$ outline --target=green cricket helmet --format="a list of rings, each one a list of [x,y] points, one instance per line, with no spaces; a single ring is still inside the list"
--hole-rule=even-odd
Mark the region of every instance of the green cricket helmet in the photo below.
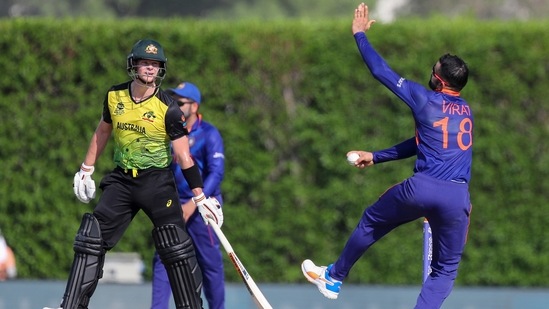
[[[149,39],[144,39],[137,42],[133,47],[130,53],[127,57],[127,71],[130,77],[134,80],[138,78],[136,67],[137,65],[137,61],[143,59],[148,60],[152,60],[160,62],[160,69],[157,76],[157,80],[156,87],[159,87],[166,74],[166,65],[167,59],[164,54],[164,51],[161,45],[156,41]]]

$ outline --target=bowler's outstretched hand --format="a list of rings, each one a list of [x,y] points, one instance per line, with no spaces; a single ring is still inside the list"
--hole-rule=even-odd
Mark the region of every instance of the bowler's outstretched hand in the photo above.
[[[359,32],[365,32],[369,30],[372,24],[376,22],[375,20],[370,20],[369,18],[369,14],[368,7],[363,3],[362,3],[358,5],[358,6],[355,10],[354,17],[352,25],[352,29],[353,35]]]

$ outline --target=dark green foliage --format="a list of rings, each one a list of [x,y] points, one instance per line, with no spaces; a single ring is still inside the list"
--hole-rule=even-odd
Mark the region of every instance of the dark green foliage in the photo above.
[[[129,79],[125,72],[127,54],[137,39],[152,38],[163,44],[168,61],[168,74],[163,89],[188,79],[200,87],[205,101],[201,108],[205,118],[219,127],[226,145],[225,216],[224,231],[256,282],[303,282],[298,264],[306,257],[325,264],[335,259],[362,213],[386,188],[412,174],[413,159],[390,163],[359,171],[345,164],[345,153],[352,149],[378,150],[414,136],[413,120],[407,107],[369,75],[354,44],[349,21],[233,22],[165,20],[127,20],[123,22],[88,20],[35,20],[16,19],[0,21],[1,68],[0,83],[2,121],[0,125],[0,226],[16,254],[20,278],[66,278],[72,259],[72,242],[83,213],[91,211],[96,200],[88,205],[78,203],[72,192],[72,179],[86,151],[90,137],[100,118],[103,98],[109,86]],[[431,20],[403,20],[391,25],[376,24],[368,36],[395,71],[412,80],[426,82],[433,64],[443,53],[459,54],[469,63],[471,79],[462,94],[472,105],[476,119],[474,161],[471,191],[474,205],[469,239],[457,283],[463,285],[495,285],[548,286],[549,241],[544,232],[549,220],[545,213],[549,193],[548,115],[544,100],[548,97],[549,41],[546,22],[483,23],[470,20]],[[371,248],[356,265],[347,282],[385,284],[418,284],[421,279],[422,240],[421,219],[399,228]],[[145,214],[139,214],[114,251],[139,251],[149,267],[153,249],[150,233],[152,226]],[[109,146],[96,166],[95,183],[113,167]],[[239,281],[226,258],[227,280]]]

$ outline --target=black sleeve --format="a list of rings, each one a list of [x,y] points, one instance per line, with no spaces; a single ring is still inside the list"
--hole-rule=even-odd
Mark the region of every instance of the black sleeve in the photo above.
[[[108,103],[109,94],[113,91],[117,91],[122,90],[129,89],[131,82],[132,81],[128,81],[123,83],[112,86],[107,92],[104,98],[103,107],[103,113],[102,111],[103,120],[107,123],[112,124],[112,115],[109,109],[109,101]]]
[[[168,109],[166,113],[165,122],[166,130],[170,140],[175,140],[184,136],[188,135],[187,124],[185,117],[183,113],[180,109],[175,100],[170,98],[166,101],[168,104]]]
[[[105,96],[103,104],[103,113],[102,111],[103,121],[105,121],[107,123],[112,124],[112,121],[111,114],[108,107],[108,97],[110,90],[109,91]]]

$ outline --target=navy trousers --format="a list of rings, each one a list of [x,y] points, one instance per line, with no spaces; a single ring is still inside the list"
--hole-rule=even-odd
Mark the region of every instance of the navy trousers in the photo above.
[[[457,275],[458,266],[466,243],[471,207],[468,184],[439,180],[423,174],[418,173],[389,189],[373,204],[365,210],[356,228],[349,238],[342,252],[329,273],[335,279],[343,281],[348,275],[352,267],[368,248],[396,227],[419,218],[427,218],[431,227],[433,238],[433,253],[431,265],[432,272],[423,285],[415,309],[438,309],[450,293]]]

